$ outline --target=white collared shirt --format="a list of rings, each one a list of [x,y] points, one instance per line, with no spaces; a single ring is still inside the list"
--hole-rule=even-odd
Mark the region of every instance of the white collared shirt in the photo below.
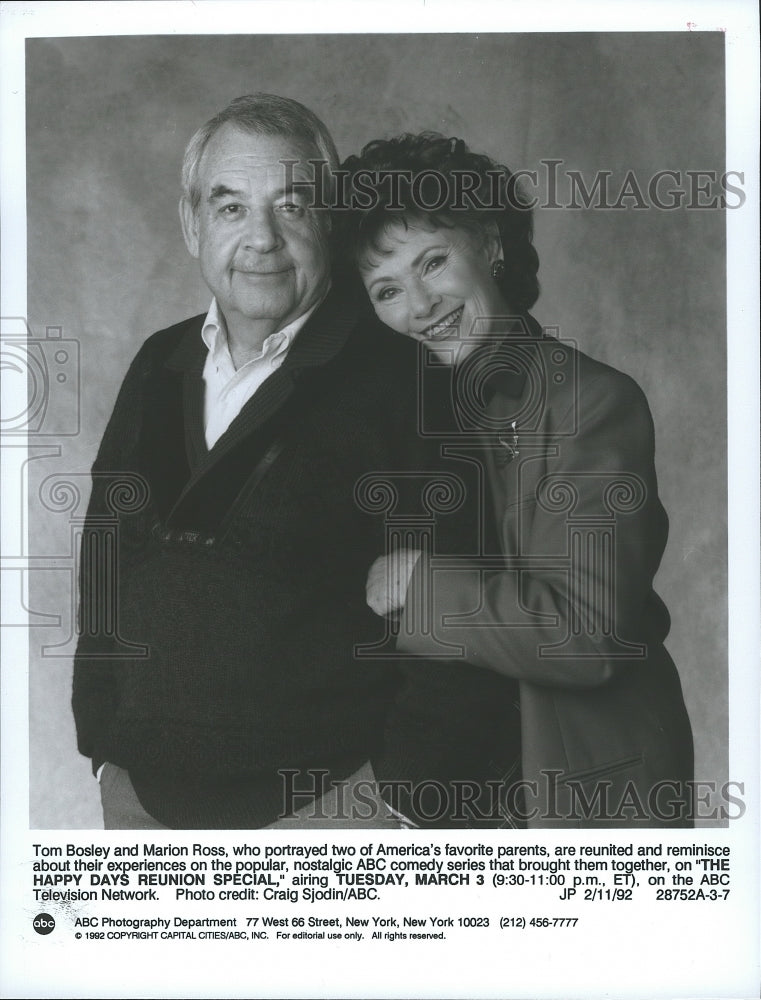
[[[226,325],[216,300],[213,299],[202,329],[202,337],[208,352],[202,375],[205,387],[204,398],[204,423],[206,444],[210,450],[227,429],[246,403],[269,376],[282,364],[295,337],[319,303],[285,327],[266,338],[260,353],[236,370],[229,347]]]

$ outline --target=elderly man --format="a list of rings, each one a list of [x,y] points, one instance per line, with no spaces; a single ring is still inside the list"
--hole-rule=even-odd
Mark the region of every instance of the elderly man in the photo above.
[[[414,347],[375,328],[347,288],[330,280],[329,212],[313,204],[315,160],[337,167],[336,150],[322,122],[296,101],[260,94],[235,100],[196,133],[186,151],[180,212],[186,243],[214,297],[208,312],[150,336],[129,368],[93,468],[93,491],[83,543],[80,640],[75,666],[73,700],[79,747],[99,776],[106,828],[250,828],[274,825],[385,826],[399,823],[379,794],[376,780],[415,783],[484,776],[504,716],[505,686],[499,678],[462,676],[456,666],[357,660],[354,647],[377,639],[376,620],[365,604],[365,577],[382,544],[382,526],[356,507],[353,487],[368,470],[416,468],[422,458],[402,450],[415,435]],[[103,607],[106,572],[87,541],[103,516],[112,516],[115,484],[126,475],[140,496],[120,511],[115,573],[115,620],[110,627]]]

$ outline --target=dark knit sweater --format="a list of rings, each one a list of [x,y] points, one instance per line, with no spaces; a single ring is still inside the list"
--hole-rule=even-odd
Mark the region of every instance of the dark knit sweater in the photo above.
[[[142,805],[159,821],[172,828],[246,828],[267,825],[283,811],[283,771],[297,771],[296,785],[311,789],[320,770],[326,783],[345,778],[370,758],[380,778],[413,781],[484,778],[501,750],[513,689],[501,678],[444,662],[356,660],[354,644],[378,640],[385,625],[365,604],[365,574],[384,546],[383,519],[363,513],[354,500],[354,485],[365,472],[429,468],[414,431],[416,406],[415,345],[379,330],[333,291],[299,334],[281,368],[268,378],[209,453],[203,439],[202,316],[157,333],[144,344],[126,376],[95,463],[93,491],[84,535],[81,580],[81,636],[75,664],[73,699],[79,749],[97,765],[105,759],[128,769]],[[116,637],[103,622],[105,598],[92,568],[93,537],[113,517],[116,482],[125,475],[144,482],[144,497],[122,505],[118,517]],[[265,471],[251,475],[274,439],[281,450]]]

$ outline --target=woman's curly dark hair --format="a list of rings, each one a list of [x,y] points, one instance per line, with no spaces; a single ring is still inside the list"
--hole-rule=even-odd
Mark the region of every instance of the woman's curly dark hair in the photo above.
[[[506,269],[497,280],[507,303],[520,314],[531,308],[539,296],[538,270],[540,261],[532,242],[532,210],[522,202],[511,170],[486,156],[471,152],[463,140],[429,131],[368,143],[359,154],[348,157],[340,167],[337,203],[333,218],[334,260],[343,266],[359,264],[368,252],[379,251],[381,239],[390,221],[401,221],[405,226],[411,221],[425,219],[437,226],[462,226],[482,235],[490,222],[495,223],[501,239]]]

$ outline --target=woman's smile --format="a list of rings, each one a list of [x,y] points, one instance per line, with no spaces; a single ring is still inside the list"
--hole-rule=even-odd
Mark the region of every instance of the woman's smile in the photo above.
[[[459,327],[464,311],[464,306],[460,306],[442,318],[442,319],[420,331],[417,336],[425,340],[445,339],[449,339],[454,336],[459,332]]]

